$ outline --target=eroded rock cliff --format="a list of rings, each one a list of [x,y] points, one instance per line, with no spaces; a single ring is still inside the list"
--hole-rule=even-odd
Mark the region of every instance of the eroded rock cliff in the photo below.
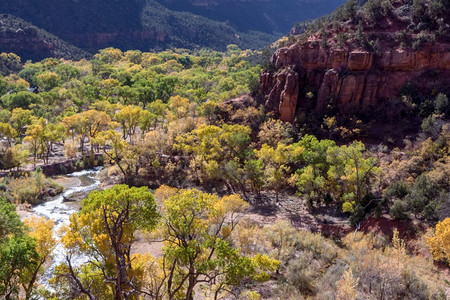
[[[373,109],[397,97],[406,83],[411,82],[421,94],[429,96],[436,92],[447,92],[450,85],[450,9],[442,0],[420,2],[423,10],[419,15],[408,1],[398,0],[387,1],[382,5],[376,1],[371,0],[358,9],[352,6],[350,2],[325,20],[313,23],[308,32],[300,36],[291,36],[291,45],[279,48],[271,58],[271,71],[264,71],[261,77],[261,100],[267,108],[276,111],[282,120],[292,122],[297,110],[313,109],[320,114],[325,114],[329,103],[340,112],[349,112]]]
[[[272,59],[277,71],[264,72],[261,77],[261,89],[266,107],[277,110],[282,120],[292,122],[297,108],[305,107],[309,99],[307,94],[312,93],[316,95],[315,109],[318,113],[323,113],[329,101],[335,101],[339,110],[364,109],[369,109],[398,95],[400,91],[409,81],[425,93],[450,85],[450,45],[445,44],[433,45],[419,51],[396,49],[385,49],[377,55],[375,53],[361,50],[324,50],[317,46],[312,46],[310,42],[301,45],[297,44],[277,50]]]

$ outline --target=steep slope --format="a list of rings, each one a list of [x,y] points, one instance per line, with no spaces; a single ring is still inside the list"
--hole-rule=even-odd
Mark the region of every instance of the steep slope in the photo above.
[[[303,36],[291,37],[287,40],[300,40],[277,50],[272,58],[272,68],[261,75],[261,91],[266,107],[277,111],[282,120],[293,122],[296,112],[313,110],[320,115],[327,114],[328,110],[337,108],[337,112],[350,114],[363,111],[374,111],[396,97],[405,90],[405,86],[414,87],[414,98],[420,101],[420,97],[447,91],[450,84],[450,9],[449,0],[426,1],[416,0],[412,5],[409,1],[391,0],[383,1],[371,0],[360,7],[352,0],[328,17],[314,23]]]
[[[233,0],[156,0],[171,10],[180,11],[186,11],[201,15],[211,19],[227,22],[240,31],[246,31],[250,30],[268,33],[280,32],[284,33],[288,32],[294,23],[310,19],[314,19],[326,14],[330,13],[336,8],[344,2],[341,0],[315,0],[311,1],[305,0]]]
[[[172,47],[192,48],[205,47],[220,50],[225,50],[227,45],[231,44],[235,44],[244,49],[251,48],[255,49],[263,47],[267,45],[278,37],[277,35],[260,32],[241,32],[237,30],[229,24],[213,20],[187,12],[175,12],[168,9],[156,2],[151,0],[147,4],[144,8],[142,14],[142,21],[143,27],[146,32],[157,32],[157,43],[149,46],[153,49],[155,44],[161,48]]]
[[[10,15],[0,15],[0,48],[1,52],[14,53],[20,56],[23,61],[31,59],[35,61],[50,57],[73,59],[78,60],[82,58],[86,58],[91,55],[85,51],[84,51],[33,25],[20,19]]]
[[[176,6],[177,2],[146,0],[114,1],[104,0],[48,0],[44,1],[22,0],[2,0],[0,4],[0,12],[15,15],[66,40],[79,47],[92,52],[110,46],[117,47],[124,50],[131,49],[145,50],[166,48],[175,46],[188,48],[205,47],[221,50],[228,44],[237,44],[243,48],[258,48],[264,46],[280,37],[280,32],[287,32],[287,28],[291,27],[295,21],[300,21],[305,18],[313,18],[328,11],[344,0],[284,1],[264,0],[236,1],[218,1],[218,5],[212,5],[215,1],[207,1],[206,5],[197,1],[184,3],[176,10],[170,10]],[[284,12],[288,12],[285,17]]]

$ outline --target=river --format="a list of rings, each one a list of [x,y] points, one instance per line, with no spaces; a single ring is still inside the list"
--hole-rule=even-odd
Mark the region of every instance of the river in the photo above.
[[[95,167],[97,168],[71,173],[64,176],[78,179],[75,184],[65,188],[63,193],[44,203],[36,206],[33,208],[33,212],[38,215],[43,216],[48,219],[53,220],[55,225],[54,230],[56,238],[60,238],[58,233],[62,226],[69,224],[69,216],[78,211],[74,208],[64,203],[64,199],[69,197],[75,193],[92,191],[98,188],[100,184],[99,175],[102,167]],[[55,267],[65,261],[65,252],[64,248],[58,241],[53,253],[53,258],[51,264],[40,279],[40,283],[44,285],[46,288],[50,288],[47,281],[53,276]]]

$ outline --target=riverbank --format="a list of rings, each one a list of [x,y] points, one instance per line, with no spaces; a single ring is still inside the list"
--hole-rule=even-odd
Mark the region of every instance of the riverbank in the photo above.
[[[81,200],[87,197],[90,192],[97,188],[100,184],[98,177],[101,167],[95,167],[98,169],[91,169],[74,172],[64,175],[53,176],[51,179],[56,183],[64,188],[62,193],[53,197],[49,197],[46,201],[40,204],[33,206],[29,204],[20,204],[16,205],[16,211],[22,220],[29,217],[36,216],[42,216],[34,210],[34,208],[45,205],[49,205],[46,203],[53,203],[56,198],[62,200],[57,202],[64,206],[66,206],[75,212],[79,211],[81,204]],[[88,176],[95,174],[94,178]],[[95,182],[95,186],[91,185]]]
[[[35,164],[29,164],[23,167],[18,170],[9,170],[0,172],[0,177],[23,175],[24,174],[29,174],[39,168],[43,171],[44,175],[49,177],[54,176],[62,175],[93,168],[99,166],[103,166],[104,162],[104,158],[103,154],[94,154],[93,158],[92,156],[86,155],[81,157],[73,158],[66,158],[62,160],[54,160],[48,164],[39,163]]]

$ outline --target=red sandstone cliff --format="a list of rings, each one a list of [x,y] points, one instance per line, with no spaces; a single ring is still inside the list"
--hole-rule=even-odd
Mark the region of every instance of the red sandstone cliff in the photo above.
[[[340,112],[370,110],[398,96],[405,84],[411,81],[423,95],[428,96],[434,92],[448,91],[450,86],[450,9],[442,0],[422,1],[422,14],[414,14],[410,2],[403,0],[391,0],[389,6],[382,6],[376,1],[370,1],[358,9],[349,9],[349,5],[338,10],[326,20],[314,26],[316,32],[303,36],[297,36],[302,42],[278,49],[272,57],[273,71],[265,71],[260,78],[262,100],[267,108],[279,113],[281,120],[292,122],[297,111],[314,108],[319,113],[326,113],[327,106],[331,100]],[[441,5],[440,10],[436,10],[433,5]]]
[[[306,93],[311,90],[317,95],[316,111],[320,113],[324,111],[329,100],[333,98],[340,110],[355,109],[368,109],[397,95],[404,85],[409,81],[413,83],[422,91],[429,91],[450,85],[450,44],[434,45],[419,51],[392,49],[383,50],[379,55],[371,52],[356,50],[351,51],[343,50],[323,50],[319,46],[313,47],[309,42],[301,45],[297,44],[277,50],[272,59],[277,69],[275,72],[264,72],[261,77],[261,90],[265,98],[265,106],[279,111],[281,120],[289,122],[293,121],[296,109],[300,109],[305,106]]]

